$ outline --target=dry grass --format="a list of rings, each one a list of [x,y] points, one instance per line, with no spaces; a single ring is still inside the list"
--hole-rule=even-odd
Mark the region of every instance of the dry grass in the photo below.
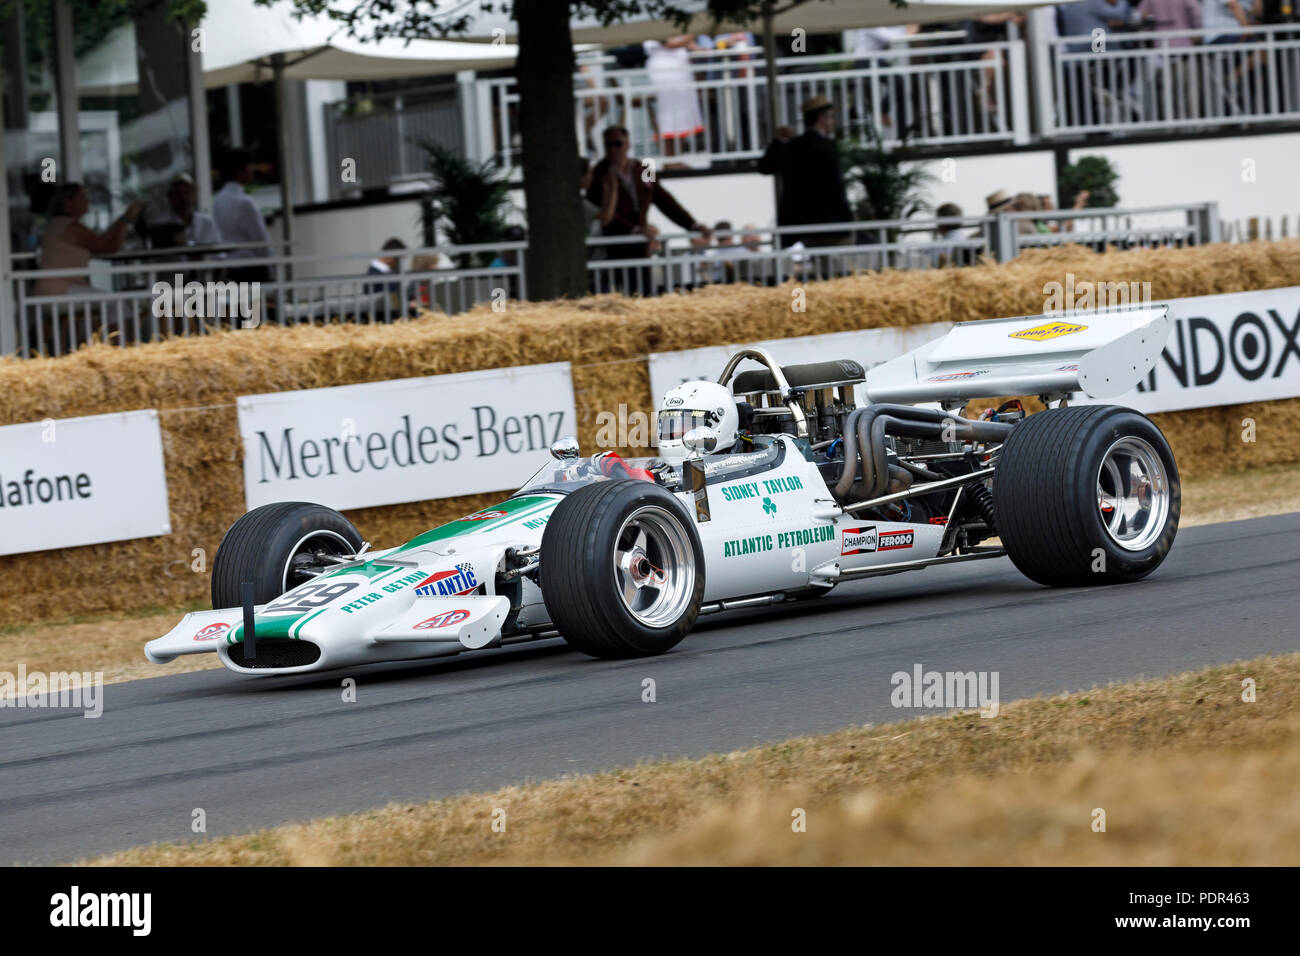
[[[0,624],[62,616],[72,606],[84,613],[127,609],[138,601],[167,606],[201,598],[210,586],[206,575],[187,572],[194,547],[213,553],[223,532],[242,512],[242,457],[234,401],[238,395],[314,388],[554,361],[572,362],[580,441],[591,447],[600,409],[651,409],[647,352],[874,327],[1041,313],[1046,282],[1061,282],[1068,271],[1090,281],[1149,281],[1156,299],[1300,285],[1300,240],[1282,240],[1195,248],[1096,253],[1078,246],[1031,251],[1010,262],[962,269],[880,273],[807,284],[807,312],[791,309],[793,284],[773,289],[733,285],[639,301],[611,295],[547,303],[511,303],[504,313],[485,306],[455,318],[433,315],[389,326],[335,325],[230,331],[124,349],[99,344],[60,359],[0,359],[0,425],[150,407],[161,410],[172,535],[0,558]],[[1294,436],[1300,426],[1300,399],[1157,417],[1189,475],[1296,460]],[[399,539],[491,503],[497,496],[488,494],[349,512],[349,516],[375,540]],[[1238,437],[1243,416],[1259,421],[1259,442],[1243,446]],[[82,586],[86,566],[98,567],[96,588]]]
[[[851,729],[697,760],[655,764],[314,821],[194,844],[154,846],[123,851],[89,862],[116,865],[839,864],[1064,864],[1151,865],[1300,864],[1300,655],[1291,654],[1161,679],[1114,685],[1088,692],[1005,704],[996,719],[968,713]],[[1242,702],[1245,677],[1255,679],[1258,702]],[[806,833],[791,830],[794,810],[806,811]],[[1106,832],[1092,830],[1097,807],[1106,812]],[[493,832],[496,809],[505,810],[506,832]]]
[[[207,608],[206,602],[198,601],[171,609],[153,609],[0,628],[0,671],[15,672],[20,661],[31,671],[103,671],[106,682],[149,678],[221,666],[213,653],[183,656],[162,667],[144,660],[143,643],[168,632],[186,611]],[[1300,511],[1300,465],[1276,465],[1240,473],[1191,479],[1184,482],[1181,523],[1183,527]],[[396,537],[376,538],[379,543],[397,541]]]
[[[143,658],[144,643],[169,631],[186,612],[199,609],[199,603],[173,608],[151,608],[126,614],[99,615],[90,618],[57,620],[26,626],[13,626],[0,629],[0,671],[16,672],[20,662],[31,672],[103,672],[105,683],[159,676],[164,672]],[[167,667],[166,674],[180,673],[220,666],[214,654],[182,656]]]

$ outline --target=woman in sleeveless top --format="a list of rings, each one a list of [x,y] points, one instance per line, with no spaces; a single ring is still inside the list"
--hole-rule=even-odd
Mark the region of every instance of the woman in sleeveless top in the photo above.
[[[143,205],[138,201],[130,204],[125,212],[103,233],[96,233],[79,221],[88,210],[88,199],[84,189],[78,182],[58,187],[48,209],[50,217],[42,236],[41,249],[41,269],[46,270],[87,269],[91,256],[109,254],[120,250],[126,239],[129,225],[140,213]],[[75,276],[44,277],[37,280],[34,290],[35,295],[58,295],[97,291],[89,283],[88,273]]]

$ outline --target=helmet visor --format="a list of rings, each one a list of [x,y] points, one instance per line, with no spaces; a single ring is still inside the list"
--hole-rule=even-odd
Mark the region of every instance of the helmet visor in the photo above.
[[[679,441],[692,429],[710,424],[710,413],[702,410],[686,409],[673,409],[659,411],[659,441],[670,440]]]

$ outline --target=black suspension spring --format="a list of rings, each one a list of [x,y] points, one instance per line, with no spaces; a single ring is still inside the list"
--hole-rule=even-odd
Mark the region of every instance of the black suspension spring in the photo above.
[[[991,531],[996,531],[994,497],[990,490],[980,481],[967,486],[968,495],[978,510],[980,515]]]

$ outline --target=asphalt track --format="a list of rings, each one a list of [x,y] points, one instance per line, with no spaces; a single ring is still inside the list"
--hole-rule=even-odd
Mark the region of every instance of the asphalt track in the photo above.
[[[0,708],[0,862],[51,863],[150,842],[189,839],[192,809],[205,809],[209,835],[233,833],[299,819],[626,765],[646,758],[692,756],[864,723],[893,721],[922,713],[890,706],[891,674],[913,669],[998,671],[1002,701],[1300,649],[1300,513],[1183,530],[1163,568],[1138,585],[1049,591],[1026,580],[1004,558],[850,583],[814,602],[707,617],[676,651],[655,659],[603,663],[582,657],[555,640],[424,665],[387,665],[306,678],[248,679],[220,670],[108,685],[101,719],[84,719],[79,712]],[[343,703],[340,682],[345,675],[357,678],[357,702]],[[657,703],[641,702],[644,678],[656,681]]]

